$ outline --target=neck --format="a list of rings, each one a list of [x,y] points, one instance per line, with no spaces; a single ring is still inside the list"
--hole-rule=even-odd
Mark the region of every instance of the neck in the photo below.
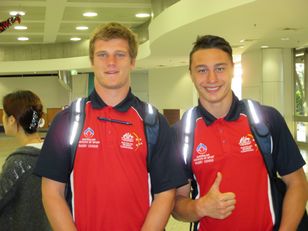
[[[40,136],[37,132],[32,134],[25,134],[25,132],[23,131],[21,132],[19,132],[16,137],[21,145],[23,145],[23,146],[28,144],[35,143],[41,143],[42,141]]]
[[[216,118],[221,118],[225,117],[228,113],[230,109],[232,102],[232,97],[233,99],[232,93],[231,91],[229,96],[228,96],[223,100],[219,102],[210,102],[206,101],[201,98],[200,97],[200,102],[203,107]]]
[[[109,89],[105,88],[103,89],[101,88],[96,86],[95,89],[97,93],[104,102],[109,106],[115,106],[121,102],[125,99],[129,91],[129,85],[128,87],[124,87],[120,89]]]

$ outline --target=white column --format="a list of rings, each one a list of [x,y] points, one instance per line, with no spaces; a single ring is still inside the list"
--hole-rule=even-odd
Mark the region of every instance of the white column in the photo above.
[[[284,98],[283,79],[283,64],[282,49],[262,49],[262,78],[263,96],[262,96],[264,104],[273,106],[277,109],[282,113],[284,113],[284,108],[283,104]]]
[[[257,100],[266,105],[275,107],[284,117],[291,131],[294,132],[294,123],[293,119],[294,109],[294,74],[293,53],[291,49],[285,49],[277,48],[275,49],[261,49],[247,52],[242,55],[243,82],[242,89],[243,98],[251,98]]]
[[[264,101],[263,100],[262,87],[262,55],[261,50],[256,50],[248,52],[247,52],[243,54],[241,59],[242,69],[242,98],[248,98],[256,100],[260,102]]]

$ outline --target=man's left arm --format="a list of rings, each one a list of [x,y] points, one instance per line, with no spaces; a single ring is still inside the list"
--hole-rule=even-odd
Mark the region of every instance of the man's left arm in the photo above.
[[[282,176],[283,181],[286,183],[287,188],[283,203],[281,225],[280,223],[279,231],[296,231],[298,225],[303,215],[308,198],[308,186],[304,171],[301,168],[287,175]]]
[[[141,231],[159,231],[164,230],[174,206],[175,196],[175,189],[171,189],[154,195],[154,199],[146,217],[145,221],[142,227]]]

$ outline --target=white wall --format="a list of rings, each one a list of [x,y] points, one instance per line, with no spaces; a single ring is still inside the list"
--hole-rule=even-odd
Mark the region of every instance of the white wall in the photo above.
[[[14,77],[0,78],[0,87],[1,109],[2,107],[2,100],[3,96],[13,91],[18,90],[31,90],[39,96],[43,103],[44,108],[55,108],[63,106],[68,104],[69,100],[69,91],[64,88],[59,82],[57,77],[25,77],[24,78],[18,77]]]
[[[149,89],[148,76],[148,72],[146,71],[140,71],[138,72],[133,72],[131,75],[131,85],[132,91],[137,97],[146,102],[150,101],[149,100]]]
[[[151,103],[161,111],[164,109],[181,109],[181,113],[191,107],[194,103],[195,98],[194,87],[190,78],[187,65],[183,67],[179,67],[158,69],[154,69],[149,71],[149,102]]]
[[[70,96],[70,100],[72,101],[78,98],[79,97],[86,97],[88,94],[88,73],[83,73],[85,74],[80,74],[72,76],[72,90]]]

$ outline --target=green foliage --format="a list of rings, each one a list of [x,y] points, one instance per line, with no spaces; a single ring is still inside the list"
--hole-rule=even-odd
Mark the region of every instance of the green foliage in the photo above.
[[[296,110],[296,115],[301,116],[299,115],[304,115],[304,107],[303,105],[304,101],[301,93],[300,90],[297,90],[295,95],[296,99],[295,97],[296,102],[295,100],[296,106],[295,104]]]

